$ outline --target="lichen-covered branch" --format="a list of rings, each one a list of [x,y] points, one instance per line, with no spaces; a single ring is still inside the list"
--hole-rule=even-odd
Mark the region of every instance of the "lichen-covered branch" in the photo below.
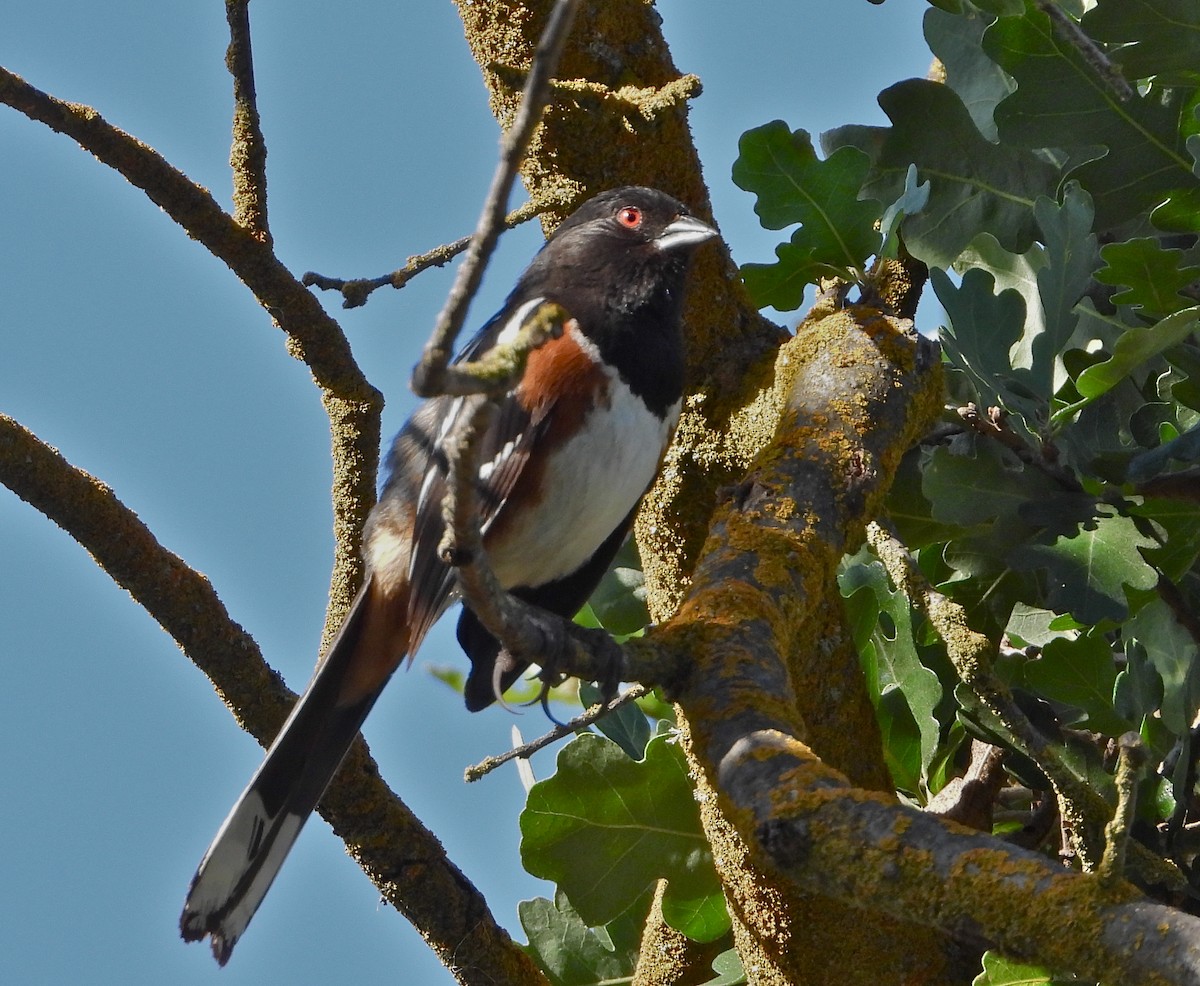
[[[1097,871],[1101,880],[1111,882],[1124,877],[1128,845],[1132,836],[1132,828],[1137,801],[1136,792],[1147,757],[1147,750],[1138,733],[1132,731],[1120,736],[1118,744],[1118,764],[1115,772],[1114,783],[1117,794],[1117,803],[1112,817],[1105,827],[1105,842],[1104,853]]]
[[[743,824],[752,828],[773,865],[809,890],[856,903],[864,909],[939,927],[960,940],[993,943],[1006,953],[1122,986],[1194,986],[1200,982],[1200,920],[1168,907],[1150,903],[1126,882],[1107,883],[1093,876],[1066,871],[1045,856],[1008,846],[996,839],[895,804],[884,797],[850,788],[794,737],[768,731],[747,736],[728,751],[721,772],[721,787],[744,813]]]
[[[805,893],[820,894],[856,908],[885,916],[934,928],[976,948],[988,944],[1091,977],[1126,983],[1200,983],[1200,921],[1145,901],[1131,885],[1063,871],[1054,861],[899,805],[888,795],[856,789],[805,746],[791,696],[806,684],[791,675],[785,657],[798,651],[819,652],[821,640],[811,632],[823,609],[836,604],[833,573],[838,558],[861,543],[865,521],[877,511],[903,449],[937,416],[941,394],[935,363],[902,324],[853,308],[807,324],[780,355],[787,363],[786,401],[774,445],[760,456],[750,474],[719,511],[689,593],[676,617],[655,633],[691,648],[695,669],[678,694],[701,763],[715,765],[712,779],[726,809],[756,861]],[[938,971],[905,966],[906,952],[893,952],[897,981],[938,981]]]
[[[1034,759],[1046,774],[1059,799],[1061,812],[1068,821],[1085,868],[1093,868],[1100,858],[1105,806],[1070,769],[1017,705],[1009,689],[993,671],[994,645],[983,635],[971,629],[963,608],[932,588],[919,573],[903,545],[879,526],[872,526],[870,533],[872,546],[894,583],[916,606],[924,611],[946,646],[948,655],[960,678],[1000,725],[1015,747]],[[1099,818],[1089,807],[1101,811]]]
[[[1070,769],[1053,744],[1042,735],[1015,702],[1008,688],[995,673],[992,664],[995,648],[986,637],[970,628],[964,608],[929,586],[915,566],[903,545],[876,525],[870,532],[871,543],[893,581],[915,605],[923,609],[942,640],[958,675],[1015,746],[1038,764],[1054,788],[1062,815],[1068,822],[1074,845],[1086,870],[1098,867],[1104,850],[1104,827],[1112,815],[1112,807]],[[1136,873],[1147,882],[1181,891],[1186,881],[1176,867],[1137,842],[1129,848]]]
[[[116,583],[126,589],[165,629],[212,682],[243,728],[265,747],[272,740],[297,698],[263,659],[256,643],[230,616],[208,580],[159,543],[134,513],[102,482],[75,467],[13,419],[0,414],[0,481],[77,540]],[[364,742],[360,738],[321,803],[321,811],[383,896],[411,921],[463,983],[536,983],[544,981],[529,959],[494,920],[480,894],[446,856],[439,842],[381,780]]]
[[[234,107],[233,132],[230,160],[233,177],[234,219],[267,245],[271,243],[267,212],[266,147],[257,106],[249,18],[249,0],[226,0],[226,11],[230,32],[230,39],[225,62],[233,78]]]
[[[641,0],[612,0],[583,6],[560,61],[555,88],[522,167],[521,175],[547,230],[555,228],[579,202],[603,190],[632,183],[657,187],[688,204],[694,213],[709,222],[711,210],[703,173],[687,124],[687,100],[697,89],[674,65],[655,9]],[[678,433],[655,490],[644,502],[635,527],[646,573],[652,619],[663,621],[677,605],[701,545],[718,489],[738,480],[755,453],[770,437],[755,433],[754,396],[766,386],[775,351],[787,334],[760,316],[748,300],[735,264],[724,250],[706,249],[696,257],[689,283],[685,314],[689,394]],[[486,4],[457,0],[467,39],[490,94],[493,113],[507,127],[520,105],[522,88],[551,0],[495,0]]]
[[[365,378],[355,362],[344,334],[311,294],[275,256],[268,245],[224,211],[208,191],[190,180],[149,146],[106,122],[94,108],[60,100],[41,91],[0,67],[0,102],[68,137],[139,188],[191,236],[229,266],[288,335],[291,352],[310,367],[318,384],[341,399],[376,409],[382,406],[382,396]]]

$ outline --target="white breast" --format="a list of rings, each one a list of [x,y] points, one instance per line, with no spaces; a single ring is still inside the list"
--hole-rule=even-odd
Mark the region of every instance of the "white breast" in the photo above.
[[[507,588],[539,585],[565,577],[578,570],[621,523],[653,481],[663,453],[679,418],[680,403],[670,408],[664,421],[655,416],[613,371],[606,371],[609,378],[609,404],[592,409],[586,429],[552,453],[545,466],[540,509],[508,526],[498,543],[490,545],[490,560],[501,584]]]

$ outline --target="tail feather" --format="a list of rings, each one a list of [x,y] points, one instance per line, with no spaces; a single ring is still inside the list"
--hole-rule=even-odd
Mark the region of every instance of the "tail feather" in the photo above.
[[[386,625],[386,606],[368,584],[355,600],[349,616],[307,689],[284,724],[261,765],[223,823],[194,875],[180,920],[181,937],[190,942],[210,936],[214,957],[224,966],[271,885],[304,824],[336,772],[380,692],[403,655],[403,643]],[[378,648],[383,639],[392,653],[381,653]]]

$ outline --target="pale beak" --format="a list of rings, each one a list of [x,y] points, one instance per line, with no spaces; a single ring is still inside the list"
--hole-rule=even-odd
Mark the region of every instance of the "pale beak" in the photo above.
[[[717,231],[707,224],[692,216],[682,215],[675,218],[653,241],[655,247],[660,251],[668,251],[695,246],[717,236]]]

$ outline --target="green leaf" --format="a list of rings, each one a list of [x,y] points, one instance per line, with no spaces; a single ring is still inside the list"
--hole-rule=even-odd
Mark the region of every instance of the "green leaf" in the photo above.
[[[885,763],[895,788],[921,800],[926,783],[922,778],[927,772],[922,763],[923,758],[921,736],[910,707],[901,691],[894,689],[884,693],[876,706],[876,713],[880,731]]]
[[[946,541],[959,532],[959,525],[946,523],[933,519],[932,506],[922,490],[923,475],[928,466],[932,451],[915,446],[903,457],[887,497],[887,515],[896,527],[902,541],[914,549],[933,543]]]
[[[747,982],[746,974],[740,957],[735,949],[730,949],[716,956],[712,963],[712,969],[717,974],[715,978],[705,981],[701,986],[739,986]]]
[[[624,911],[658,878],[669,880],[663,911],[691,917],[693,922],[677,929],[706,941],[717,937],[730,927],[727,915],[721,928],[713,919],[714,907],[703,904],[705,898],[722,895],[708,844],[701,830],[688,769],[678,745],[665,736],[655,736],[648,744],[643,762],[632,761],[615,743],[589,732],[578,736],[559,753],[556,774],[531,788],[521,819],[523,866],[532,875],[555,882],[588,926],[605,924]]]
[[[1119,714],[1133,722],[1143,722],[1161,707],[1164,696],[1164,688],[1162,680],[1143,646],[1135,640],[1125,640],[1126,668],[1118,676],[1114,691],[1114,707]]]
[[[1038,576],[1044,596],[1044,606],[1059,612],[1068,612],[1082,623],[1092,625],[1105,619],[1124,620],[1129,611],[1124,588],[1147,589],[1157,584],[1158,574],[1141,556],[1139,549],[1154,547],[1155,542],[1143,536],[1129,517],[1102,514],[1072,536],[1060,535],[1050,544],[1025,543],[1015,546],[1006,557],[1015,570],[1033,572]]]
[[[625,540],[613,561],[576,620],[583,625],[601,626],[620,641],[643,630],[650,623],[646,603],[646,593],[642,568],[635,541],[630,537]]]
[[[1069,980],[1059,980],[1041,966],[1028,964],[1010,959],[994,951],[986,951],[983,957],[983,972],[973,980],[972,986],[1056,986],[1067,983]]]
[[[743,264],[740,269],[744,282],[752,300],[759,308],[772,307],[779,311],[793,311],[803,305],[805,288],[824,277],[841,276],[841,272],[835,272],[821,266],[815,259],[815,252],[811,246],[794,242],[779,244],[775,250],[777,260],[775,264]]]
[[[1052,641],[1065,637],[1073,640],[1075,635],[1070,629],[1061,627],[1062,617],[1052,611],[1030,606],[1020,602],[1013,610],[1006,631],[1008,635],[1026,645],[1043,647]]]
[[[1005,16],[1019,14],[1024,10],[1024,0],[972,0],[973,4],[981,10],[999,16]]]
[[[882,563],[866,554],[847,564],[839,575],[839,588],[845,599],[855,642],[866,673],[868,690],[880,718],[882,731],[893,739],[885,745],[885,753],[892,758],[901,747],[908,754],[894,757],[903,767],[894,776],[905,779],[904,789],[920,793],[940,738],[940,725],[934,713],[943,695],[938,677],[921,663],[913,640],[910,603],[903,592],[892,590]],[[914,728],[917,742],[911,743]]]
[[[1162,719],[1176,736],[1187,732],[1200,704],[1200,664],[1197,660],[1196,643],[1161,599],[1151,599],[1122,630],[1143,646],[1149,659],[1161,678],[1164,692],[1161,707]]]
[[[1158,78],[1172,84],[1194,84],[1200,69],[1200,7],[1192,0],[1104,0],[1084,16],[1082,24],[1085,31],[1094,39],[1115,46],[1110,56],[1130,79]]]
[[[1143,328],[1131,328],[1119,338],[1110,357],[1083,370],[1075,380],[1076,389],[1085,400],[1093,400],[1105,393],[1147,361],[1186,339],[1195,329],[1200,318],[1200,306],[1195,306],[1164,318],[1154,325]]]
[[[1047,698],[1082,710],[1086,715],[1084,727],[1111,737],[1119,736],[1133,727],[1114,711],[1114,690],[1117,674],[1111,647],[1101,635],[1085,635],[1073,640],[1062,637],[1049,641],[1038,658],[1025,665],[1024,674],[1026,683]]]
[[[1070,172],[1093,196],[1098,229],[1108,229],[1153,208],[1175,195],[1190,203],[1200,192],[1200,183],[1192,171],[1193,163],[1181,136],[1182,94],[1166,99],[1135,94],[1123,101],[1083,58],[1076,46],[1053,31],[1048,15],[1030,8],[1023,17],[1000,17],[984,34],[984,50],[1017,81],[1017,90],[998,105],[995,116],[1002,144],[1030,148],[1094,148],[1091,160]],[[1190,216],[1177,207],[1170,214],[1186,229],[1200,229],[1200,214]]]
[[[982,50],[983,32],[993,19],[977,11],[967,10],[960,14],[931,9],[926,11],[923,23],[925,37],[931,50],[944,66],[946,84],[958,94],[976,127],[987,140],[995,142],[997,131],[993,116],[995,106],[1015,88],[1014,83]],[[1007,13],[1020,13],[1024,5],[1018,0],[1014,0],[1015,9]]]
[[[817,158],[809,135],[803,130],[792,131],[783,121],[775,121],[744,133],[739,142],[739,156],[733,167],[733,180],[738,186],[756,195],[755,210],[766,229],[781,229],[801,223],[789,242],[776,248],[778,262],[773,265],[746,264],[742,274],[757,304],[788,310],[799,306],[804,286],[822,277],[841,276],[860,281],[867,259],[878,251],[881,242],[875,227],[883,210],[879,202],[860,201],[859,193],[870,165],[868,157],[854,148],[840,148],[823,161]]]
[[[1200,461],[1200,424],[1170,441],[1164,443],[1158,447],[1136,455],[1129,462],[1126,477],[1130,482],[1143,482],[1168,470],[1171,460],[1177,460],[1188,464]]]
[[[597,729],[620,747],[633,760],[643,759],[646,745],[651,737],[651,729],[646,716],[636,702],[630,702],[600,718],[594,723]],[[585,709],[602,702],[603,698],[601,690],[595,684],[581,681],[579,685],[579,699]]]
[[[1015,290],[1025,301],[1024,335],[1014,348],[1013,365],[1029,365],[1033,358],[1023,340],[1031,338],[1045,331],[1045,322],[1037,276],[1047,263],[1044,249],[1036,242],[1024,254],[1015,254],[1003,249],[993,236],[982,232],[972,240],[955,265],[956,270],[962,273],[973,268],[979,268],[991,274],[995,281],[995,293],[999,294],[1006,290]],[[1024,360],[1018,358],[1018,354],[1025,356]]]
[[[991,143],[979,132],[958,95],[945,85],[912,78],[882,91],[877,100],[892,122],[892,128],[843,127],[822,136],[825,149],[851,143],[872,155],[873,168],[862,193],[882,201],[893,201],[900,195],[909,165],[916,164],[920,177],[931,182],[930,200],[925,210],[903,223],[902,235],[909,252],[933,267],[948,268],[980,230],[990,231],[1005,249],[1018,254],[1027,250],[1038,234],[1031,209],[1038,196],[1052,194],[1057,182],[1057,170],[1026,150]]]
[[[601,935],[587,926],[561,893],[553,902],[542,897],[518,903],[518,916],[529,940],[527,949],[554,986],[595,986],[600,983],[629,981],[636,967],[642,927],[649,900],[648,894],[638,923],[623,922],[625,934],[618,939],[610,925],[607,934]]]
[[[979,268],[972,268],[965,273],[959,286],[943,271],[935,267],[930,272],[930,280],[949,320],[941,335],[943,352],[948,362],[966,374],[978,396],[980,408],[1000,406],[1034,417],[1038,405],[1017,381],[1011,354],[1022,334],[1025,324],[1025,304],[1020,294],[1012,288],[993,294],[994,279],[991,274]]]
[[[1132,305],[1143,309],[1146,314],[1158,316],[1172,314],[1188,306],[1189,301],[1178,293],[1200,277],[1200,267],[1183,267],[1183,250],[1163,248],[1156,238],[1136,238],[1127,241],[1108,244],[1099,251],[1106,265],[1095,274],[1096,279],[1106,284],[1126,287],[1123,291],[1114,294],[1111,299],[1114,303]]]
[[[935,448],[922,475],[922,489],[932,505],[932,515],[935,520],[967,527],[985,524],[1002,517],[1016,516],[1019,509],[1030,497],[1051,489],[1051,485],[1033,472],[1027,476],[1016,457],[987,442],[976,442],[970,449],[970,454],[959,454],[946,447]]]
[[[883,237],[883,244],[880,252],[882,256],[892,259],[899,257],[899,228],[906,217],[917,214],[923,210],[928,202],[931,187],[929,182],[917,184],[917,173],[915,165],[911,165],[906,175],[904,189],[900,197],[886,208],[880,221],[880,231]]]
[[[1131,515],[1152,521],[1163,540],[1162,545],[1146,552],[1146,558],[1168,578],[1179,582],[1192,567],[1200,553],[1200,505],[1193,500],[1153,499],[1128,507]]]
[[[1078,319],[1074,312],[1076,304],[1089,286],[1096,263],[1096,238],[1092,231],[1093,213],[1090,197],[1073,181],[1065,187],[1061,206],[1051,198],[1039,197],[1034,206],[1034,214],[1042,233],[1045,263],[1036,274],[1043,319],[1040,329],[1036,334],[1025,332],[1030,358],[1028,364],[1017,358],[1017,365],[1028,365],[1028,373],[1021,377],[1037,395],[1047,400],[1059,389],[1055,370],[1061,367],[1060,355],[1074,331]]]
[[[681,931],[694,940],[704,942],[716,941],[730,930],[731,920],[723,896],[717,893],[692,897],[674,896],[668,893],[662,901],[661,910],[665,922],[671,927]]]

